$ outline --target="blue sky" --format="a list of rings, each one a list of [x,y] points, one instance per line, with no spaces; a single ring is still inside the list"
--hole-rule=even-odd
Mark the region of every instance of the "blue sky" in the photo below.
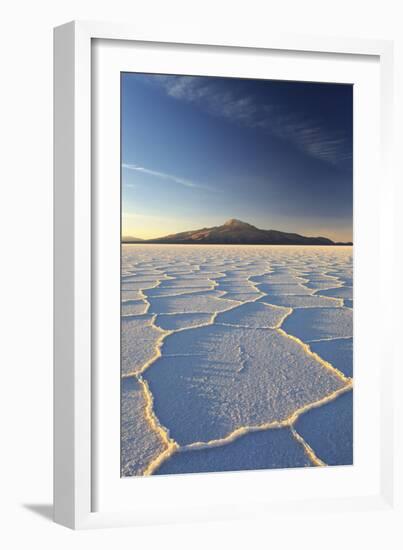
[[[265,229],[275,229],[313,236],[323,235],[336,240],[352,240],[352,86],[347,85],[204,77],[122,73],[122,232],[124,236],[151,238],[182,231],[220,225],[230,218],[237,218]]]

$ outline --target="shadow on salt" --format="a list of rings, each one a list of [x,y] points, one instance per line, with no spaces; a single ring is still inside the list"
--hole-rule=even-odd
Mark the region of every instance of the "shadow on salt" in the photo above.
[[[312,466],[304,451],[291,434],[289,428],[281,428],[249,433],[226,445],[190,451],[178,452],[171,456],[155,473],[156,475],[173,474],[247,470],[306,467]]]
[[[320,290],[317,294],[322,296],[340,298],[347,299],[351,300],[353,297],[353,288],[350,286],[340,286],[342,287],[328,289]]]
[[[315,295],[288,295],[266,295],[259,299],[260,302],[284,307],[299,308],[326,307],[340,307],[343,303],[337,300]]]
[[[295,429],[314,450],[316,455],[328,465],[349,465],[353,464],[353,391],[341,395],[334,400],[320,407],[311,410],[300,416],[295,425]]]
[[[321,356],[325,360],[331,363],[336,368],[348,377],[353,377],[353,338],[346,339],[342,338],[338,339],[325,340],[318,342],[314,342],[310,344],[311,350]]]
[[[284,322],[282,326],[283,330],[293,335],[306,342],[323,339],[338,338],[350,338],[353,334],[353,313],[351,309],[342,307],[334,308],[308,308],[296,309]]]

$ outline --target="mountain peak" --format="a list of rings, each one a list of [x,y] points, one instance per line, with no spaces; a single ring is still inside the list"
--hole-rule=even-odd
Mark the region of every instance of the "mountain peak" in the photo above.
[[[238,219],[232,218],[231,218],[224,223],[224,226],[249,226],[251,225]]]

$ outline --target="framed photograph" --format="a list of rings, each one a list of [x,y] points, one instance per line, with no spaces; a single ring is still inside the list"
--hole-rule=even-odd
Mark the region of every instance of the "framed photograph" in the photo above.
[[[313,514],[322,509],[380,510],[393,506],[392,374],[393,358],[386,327],[378,326],[386,306],[385,292],[391,278],[385,259],[393,256],[393,240],[384,237],[390,233],[391,192],[392,44],[388,42],[280,35],[223,41],[207,34],[202,44],[187,36],[153,37],[125,25],[70,23],[55,30],[55,521],[73,528],[80,528],[257,516],[274,512],[285,505],[296,513],[309,504]]]

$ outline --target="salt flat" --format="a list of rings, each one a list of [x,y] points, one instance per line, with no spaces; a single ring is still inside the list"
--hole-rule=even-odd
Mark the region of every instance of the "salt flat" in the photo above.
[[[158,245],[132,244],[122,246],[122,437],[121,441],[122,475],[138,475],[345,464],[352,461],[352,391],[352,247],[205,245]]]

